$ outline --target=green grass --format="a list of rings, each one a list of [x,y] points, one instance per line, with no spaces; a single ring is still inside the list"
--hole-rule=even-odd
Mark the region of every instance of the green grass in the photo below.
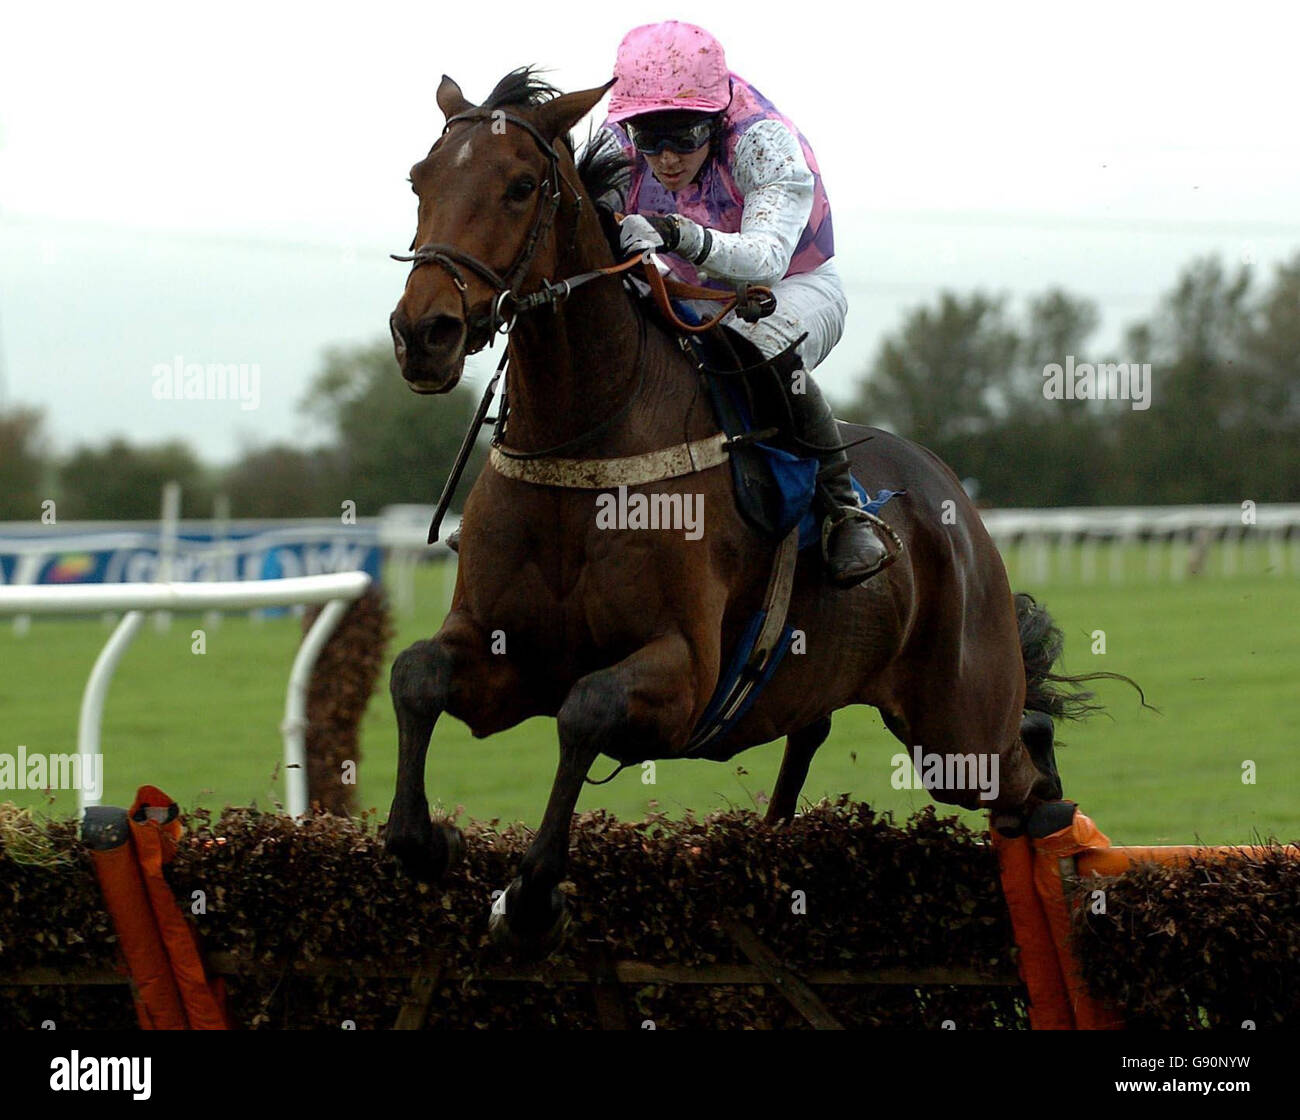
[[[1162,715],[1142,710],[1130,688],[1107,681],[1098,688],[1111,714],[1061,728],[1059,758],[1066,789],[1117,843],[1243,843],[1261,836],[1300,837],[1294,794],[1300,787],[1296,729],[1300,724],[1300,651],[1294,638],[1300,610],[1300,581],[1255,570],[1227,579],[1213,565],[1203,578],[1176,582],[1013,584],[1043,600],[1067,633],[1066,668],[1073,673],[1106,668],[1136,677]],[[128,804],[137,785],[152,782],[188,806],[256,802],[267,807],[282,797],[279,732],[288,670],[298,639],[298,620],[230,616],[207,632],[207,654],[191,653],[191,631],[205,624],[197,617],[177,616],[165,634],[147,624],[121,663],[112,686],[104,720],[105,804]],[[81,689],[108,630],[101,621],[36,618],[26,637],[0,625],[0,753],[72,751]],[[535,720],[488,740],[474,741],[462,724],[445,717],[436,730],[426,777],[431,800],[481,819],[539,821],[556,762],[553,720]],[[727,763],[659,762],[656,785],[643,785],[639,768],[628,769],[609,785],[585,789],[579,808],[605,807],[625,817],[755,804],[755,797],[773,786],[783,747],[771,743]],[[814,799],[843,792],[905,816],[928,803],[926,792],[892,789],[890,759],[900,748],[872,709],[854,708],[836,714],[833,735],[815,759],[804,795]],[[395,725],[386,695],[386,673],[363,726],[360,804],[387,812],[395,773]],[[417,574],[417,613],[401,619],[389,656],[438,628],[445,594],[444,573],[427,567]],[[60,813],[72,812],[74,795],[0,791],[0,798]],[[1093,631],[1105,630],[1106,654],[1091,653]],[[1257,765],[1257,783],[1242,784],[1244,761]],[[602,759],[594,773],[601,778],[613,767]]]

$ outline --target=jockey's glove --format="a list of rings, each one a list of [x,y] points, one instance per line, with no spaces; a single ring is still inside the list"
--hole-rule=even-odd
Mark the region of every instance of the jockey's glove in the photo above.
[[[628,252],[648,250],[673,253],[696,264],[701,264],[708,254],[712,239],[708,230],[689,219],[677,214],[661,215],[633,215],[625,216],[620,227],[620,246]]]

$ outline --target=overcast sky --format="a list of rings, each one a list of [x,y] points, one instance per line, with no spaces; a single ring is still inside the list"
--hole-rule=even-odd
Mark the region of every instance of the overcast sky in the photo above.
[[[1098,301],[1104,318],[1095,348],[1114,350],[1127,323],[1148,313],[1191,257],[1211,252],[1267,270],[1300,250],[1300,147],[1297,143],[1296,44],[1300,21],[1294,4],[842,4],[639,5],[524,2],[180,5],[160,4],[9,6],[0,40],[0,398],[43,407],[59,448],[123,433],[143,442],[184,435],[212,462],[230,459],[244,443],[312,439],[320,434],[296,410],[325,345],[383,338],[405,271],[386,256],[410,243],[415,214],[405,175],[442,125],[432,95],[443,71],[478,101],[507,69],[541,63],[561,89],[589,88],[610,78],[618,40],[633,24],[674,17],[701,23],[723,41],[731,65],[797,122],[817,152],[834,211],[837,257],[851,300],[846,336],[818,373],[834,397],[846,398],[885,334],[944,287],[1007,293],[1013,308],[1053,284]],[[262,378],[259,405],[155,401],[153,368],[176,360],[257,364]],[[439,400],[412,396],[412,408],[438,408]]]

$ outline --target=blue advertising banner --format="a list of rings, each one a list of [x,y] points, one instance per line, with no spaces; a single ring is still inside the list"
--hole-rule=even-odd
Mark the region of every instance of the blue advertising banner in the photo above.
[[[176,535],[168,576],[172,581],[255,580],[363,570],[379,581],[382,555],[376,523],[345,525],[334,522],[236,523],[220,534],[182,524]],[[50,526],[46,529],[26,524],[0,527],[0,585],[154,582],[162,579],[162,537],[158,528]]]

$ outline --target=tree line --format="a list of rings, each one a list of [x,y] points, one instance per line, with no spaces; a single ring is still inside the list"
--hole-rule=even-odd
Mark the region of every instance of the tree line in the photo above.
[[[1098,353],[1092,341],[1100,324],[1096,303],[1056,288],[1031,298],[1018,314],[997,294],[942,292],[907,316],[882,343],[839,415],[844,419],[885,427],[925,445],[950,464],[984,503],[997,506],[1136,505],[1300,500],[1296,450],[1300,442],[1300,258],[1299,254],[1261,282],[1249,266],[1230,267],[1214,256],[1190,263],[1148,317],[1127,327],[1119,354]],[[183,440],[141,445],[122,437],[52,455],[40,411],[21,406],[0,410],[0,520],[36,520],[44,500],[55,498],[60,519],[153,519],[165,481],[182,483],[186,517],[208,516],[216,494],[226,494],[234,518],[336,516],[346,499],[367,516],[392,503],[435,501],[481,389],[463,385],[444,398],[415,398],[401,381],[387,338],[368,345],[328,349],[301,406],[304,415],[322,421],[330,436],[316,448],[277,443],[249,448],[228,468],[207,466]],[[1146,404],[1126,389],[1122,399],[1106,399],[1106,369],[1121,366],[1145,374]],[[466,476],[473,479],[482,461],[481,449]]]
[[[1232,269],[1213,256],[1189,264],[1151,316],[1128,327],[1119,354],[1099,354],[1091,341],[1100,323],[1095,303],[1054,289],[1029,300],[1021,316],[1011,314],[1003,298],[943,292],[933,305],[915,309],[882,345],[842,418],[890,428],[931,448],[961,476],[975,481],[981,501],[994,506],[1148,505],[1300,500],[1296,447],[1300,444],[1300,258],[1299,253],[1260,285],[1247,265]],[[1093,399],[1066,399],[1048,394],[1063,369],[1113,365],[1148,367],[1147,400],[1096,398],[1101,378],[1091,386]]]
[[[303,415],[323,421],[330,438],[315,447],[280,442],[249,448],[226,468],[206,465],[186,442],[178,440],[143,445],[118,436],[98,445],[82,444],[63,456],[51,454],[39,411],[20,407],[0,412],[0,520],[37,520],[44,500],[55,499],[59,520],[148,520],[158,518],[162,486],[171,479],[182,485],[183,517],[211,517],[217,494],[226,496],[233,518],[337,517],[344,501],[352,501],[359,516],[373,516],[388,504],[435,502],[480,392],[463,384],[443,398],[414,397],[400,377],[388,339],[367,345],[329,348],[299,408]],[[468,470],[476,473],[480,462],[472,459]]]

